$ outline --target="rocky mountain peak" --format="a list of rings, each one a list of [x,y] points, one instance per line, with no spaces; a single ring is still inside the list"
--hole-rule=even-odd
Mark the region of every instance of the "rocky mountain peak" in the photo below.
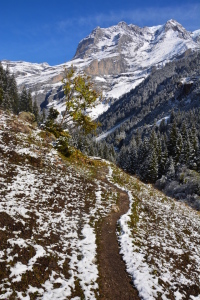
[[[176,32],[179,38],[187,39],[191,38],[191,36],[189,32],[179,23],[175,20],[171,19],[172,20],[167,21],[165,25],[164,26],[165,32],[172,30],[172,31]]]
[[[75,55],[73,59],[80,58],[84,59],[88,57],[98,59],[103,56],[107,57],[111,54],[116,53],[116,55],[121,54],[123,46],[124,45],[124,50],[130,58],[130,51],[132,54],[134,48],[137,50],[146,42],[158,41],[160,38],[175,41],[176,37],[183,40],[190,40],[192,43],[193,39],[191,33],[186,30],[182,25],[175,20],[171,19],[163,25],[142,28],[136,25],[131,24],[129,25],[123,21],[118,23],[117,25],[106,28],[102,28],[98,27],[93,30],[87,37],[80,41]]]
[[[127,23],[123,21],[119,22],[117,26],[121,28],[126,29],[129,27]]]

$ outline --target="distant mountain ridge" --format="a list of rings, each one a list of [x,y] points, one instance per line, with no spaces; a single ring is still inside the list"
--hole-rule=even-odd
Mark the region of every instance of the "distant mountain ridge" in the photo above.
[[[181,55],[186,56],[191,54],[191,52],[200,49],[200,29],[193,32],[188,31],[180,24],[174,20],[169,20],[163,25],[141,28],[135,25],[129,25],[123,22],[108,28],[103,28],[97,27],[86,37],[80,41],[73,59],[65,64],[54,66],[50,66],[46,63],[40,64],[36,64],[24,62],[17,62],[3,61],[2,64],[9,67],[11,72],[15,73],[19,87],[25,86],[30,89],[36,97],[39,105],[44,108],[50,103],[55,106],[61,111],[63,106],[63,96],[61,80],[63,76],[64,68],[68,68],[72,64],[80,71],[84,71],[92,76],[97,86],[103,91],[104,98],[107,103],[111,99],[117,99],[124,94],[128,92],[144,80],[150,73],[153,67],[163,67],[168,62],[179,58]]]
[[[145,27],[141,28],[135,25],[129,25],[124,22],[120,22],[118,25],[107,28],[102,28],[98,27],[92,31],[92,33],[81,41],[78,46],[74,59],[92,59],[92,62],[87,70],[92,75],[106,75],[117,74],[130,71],[134,72],[136,70],[146,68],[156,64],[161,64],[167,60],[172,60],[174,56],[179,55],[189,49],[195,49],[200,46],[198,43],[195,32],[193,33],[188,32],[181,24],[173,20],[169,20],[166,24],[150,27]],[[96,60],[98,60],[99,70],[95,69]],[[106,62],[110,57],[110,64],[107,66]]]

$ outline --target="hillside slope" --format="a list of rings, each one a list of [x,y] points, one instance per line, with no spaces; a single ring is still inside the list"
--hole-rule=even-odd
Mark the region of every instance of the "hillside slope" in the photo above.
[[[138,299],[137,292],[141,299],[199,299],[200,295],[199,269],[200,263],[200,214],[188,207],[164,196],[150,185],[145,185],[135,178],[126,174],[112,164],[86,157],[77,152],[68,158],[61,157],[52,146],[52,142],[55,138],[47,133],[36,128],[30,117],[23,113],[18,117],[0,111],[0,257],[0,299],[109,299]],[[137,291],[131,288],[128,293],[123,284],[115,285],[114,272],[120,276],[124,265],[120,259],[119,250],[126,265],[126,269]],[[111,243],[117,229],[119,249],[114,248],[114,253],[108,251],[109,246],[106,241]],[[120,218],[117,225],[113,219],[114,215]],[[129,209],[127,213],[125,204],[129,199]],[[110,239],[103,238],[110,233]],[[125,209],[121,218],[122,206]],[[110,265],[111,256],[114,261]]]
[[[99,117],[104,132],[109,130],[108,134],[113,133],[112,129],[118,128],[118,132],[123,130],[130,134],[132,131],[145,125],[153,125],[154,122],[165,117],[169,116],[171,111],[176,110],[187,111],[191,109],[199,107],[200,103],[200,73],[199,69],[200,63],[200,53],[196,51],[196,53],[180,60],[168,63],[161,69],[156,69],[140,84],[136,88],[124,95],[117,101],[105,112]],[[105,132],[102,138],[105,138]],[[121,128],[119,128],[121,123]]]

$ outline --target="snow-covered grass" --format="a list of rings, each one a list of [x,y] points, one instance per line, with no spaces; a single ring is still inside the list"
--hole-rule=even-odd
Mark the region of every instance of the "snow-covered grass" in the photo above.
[[[130,202],[130,207],[129,211],[126,215],[122,216],[119,222],[120,228],[119,237],[119,241],[121,248],[121,253],[126,264],[128,273],[132,276],[133,282],[139,292],[140,297],[145,300],[162,299],[200,299],[200,214],[184,204],[167,197],[149,185],[144,184],[135,178],[127,175],[114,168],[113,175],[111,169],[110,174],[110,180],[114,179],[115,184],[126,190],[129,196]]]
[[[99,162],[90,161],[90,167],[84,167],[84,161],[74,168],[72,163],[63,161],[49,143],[41,138],[42,133],[38,130],[32,130],[29,134],[13,131],[18,122],[25,127],[29,125],[18,120],[13,116],[8,117],[1,112],[0,119],[0,230],[0,299],[96,299],[98,295],[98,274],[95,225],[96,221],[109,213],[115,200],[115,196],[109,186],[94,176],[98,168]]]
[[[51,145],[51,136],[37,129],[31,125],[11,115],[9,116],[0,111],[0,299],[41,299],[46,300],[55,299],[100,299],[99,288],[98,247],[98,232],[97,224],[115,208],[119,197],[114,185],[128,193],[130,204],[129,211],[120,218],[117,234],[121,253],[126,264],[127,271],[131,276],[142,300],[160,299],[187,300],[200,299],[200,214],[189,207],[165,196],[150,185],[144,184],[135,178],[126,174],[113,165],[103,161],[85,157],[76,151],[69,159],[61,158]],[[109,172],[106,181],[105,176],[108,168]]]

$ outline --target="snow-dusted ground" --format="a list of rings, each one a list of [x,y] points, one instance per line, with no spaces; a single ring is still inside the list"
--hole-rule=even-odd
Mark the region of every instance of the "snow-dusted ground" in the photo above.
[[[192,299],[200,299],[200,214],[184,204],[167,197],[160,192],[156,190],[150,185],[143,184],[136,179],[128,176],[123,173],[119,174],[119,170],[114,170],[115,185],[127,191],[130,201],[130,208],[127,214],[123,215],[119,221],[120,228],[119,237],[119,242],[121,246],[121,253],[126,264],[128,273],[132,276],[133,282],[139,292],[139,296],[144,300],[163,299],[187,300]],[[110,168],[109,180],[113,181],[113,170]]]
[[[90,157],[90,164],[73,166],[73,163],[64,162],[50,144],[50,140],[41,138],[41,131],[35,130],[29,125],[12,116],[0,112],[0,299],[13,298],[26,300],[33,299],[75,299],[98,299],[99,295],[98,277],[99,277],[97,254],[95,222],[110,212],[117,199],[117,194],[111,185],[101,180],[101,174],[96,173],[96,165],[92,166]],[[129,176],[110,163],[109,168],[108,180],[127,192],[130,200],[130,210],[120,218],[118,236],[120,247],[120,251],[126,264],[127,271],[131,276],[142,300],[160,299],[189,300],[200,299],[200,214],[185,205],[167,197],[149,185],[145,185],[135,178]],[[107,163],[98,161],[95,163]]]
[[[0,261],[1,269],[0,274],[1,278],[0,285],[0,299],[4,299],[14,295],[18,299],[28,299],[37,294],[37,299],[80,299],[80,293],[76,295],[79,285],[84,299],[96,299],[98,292],[98,269],[96,257],[96,244],[95,221],[104,216],[110,211],[114,200],[113,193],[107,185],[91,177],[88,170],[76,170],[62,162],[55,150],[45,144],[39,135],[39,130],[33,131],[31,135],[16,132],[16,124],[21,124],[22,128],[26,128],[26,124],[18,121],[13,123],[13,117],[10,119],[1,113],[0,120],[0,237],[3,241],[0,247]]]

